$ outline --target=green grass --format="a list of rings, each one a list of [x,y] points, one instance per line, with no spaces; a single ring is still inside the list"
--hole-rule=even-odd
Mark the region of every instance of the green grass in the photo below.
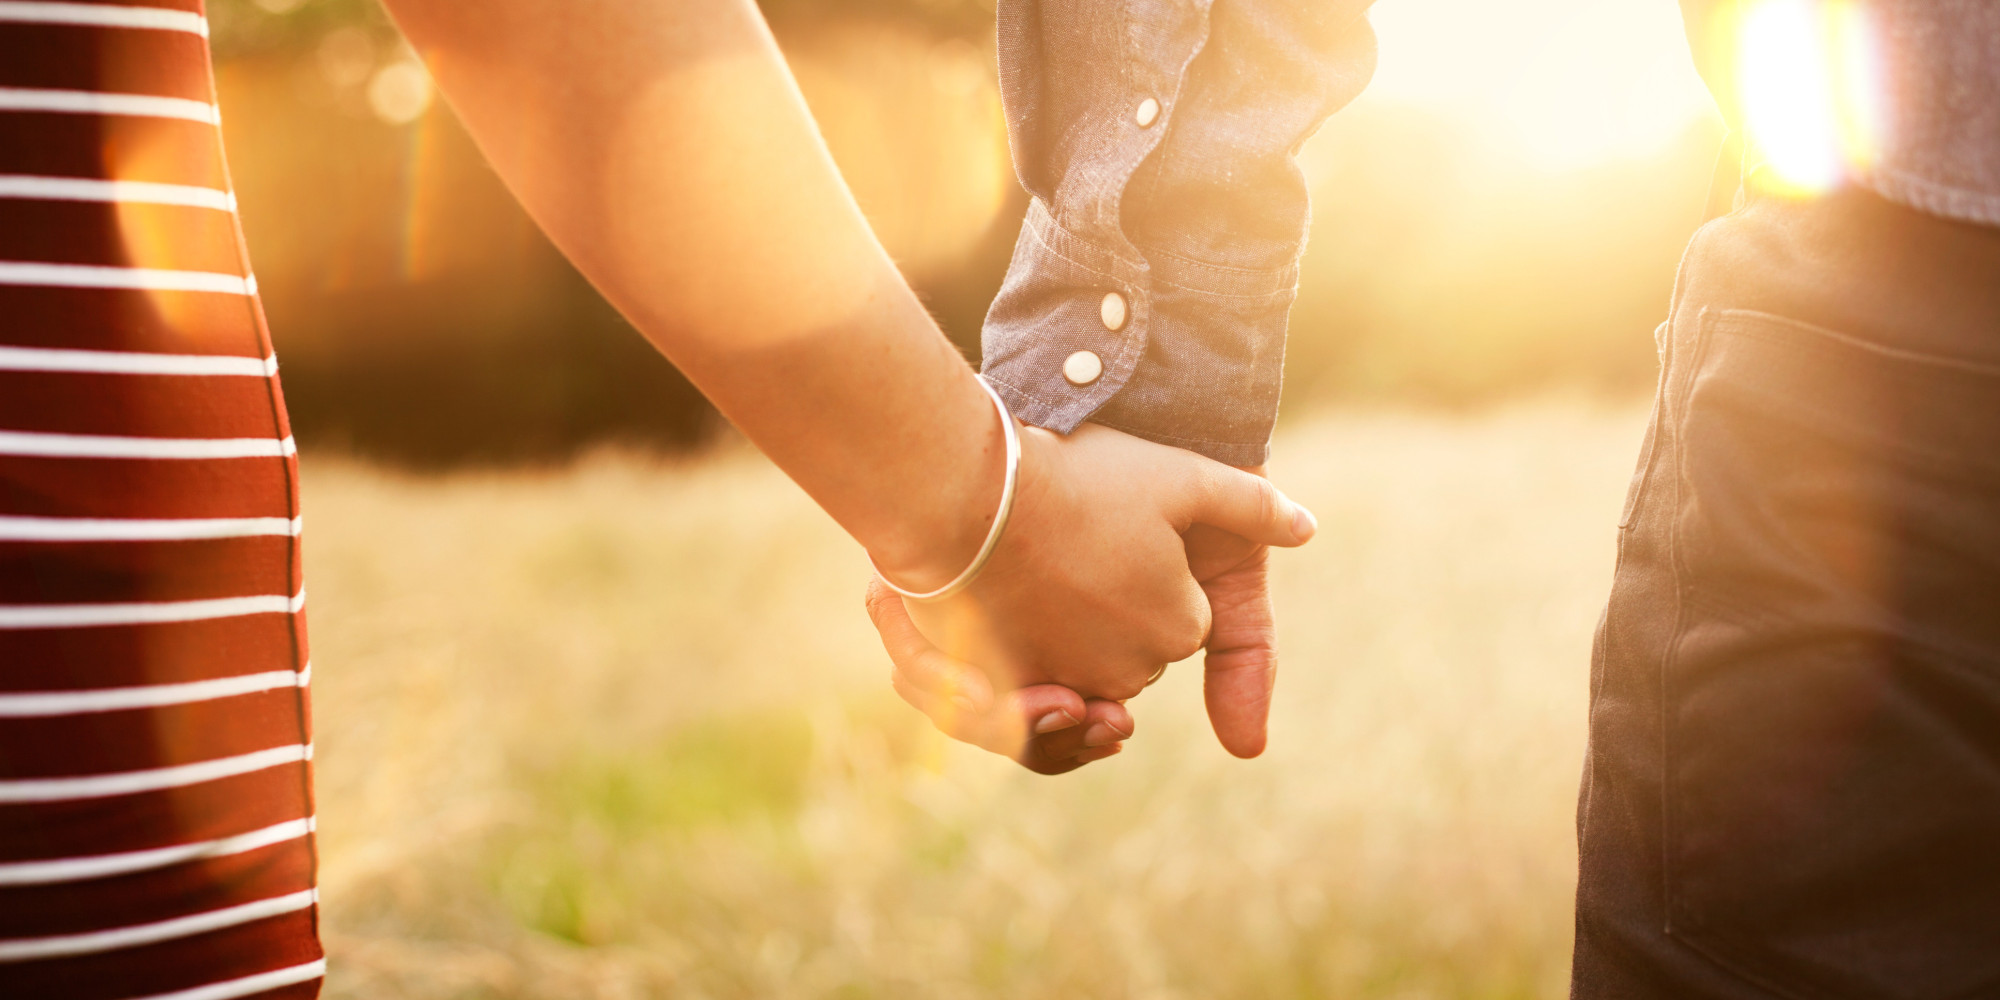
[[[1275,563],[1284,660],[1270,753],[1253,763],[1226,757],[1200,715],[1198,669],[1180,665],[1133,705],[1141,730],[1122,757],[1052,780],[940,738],[886,690],[887,665],[860,610],[862,555],[772,468],[740,451],[683,463],[605,454],[560,471],[410,477],[312,455],[305,466],[330,998],[385,998],[1553,998],[1565,993],[1574,859],[1571,819],[1581,750],[1589,636],[1608,583],[1616,511],[1638,439],[1638,413],[1551,403],[1471,418],[1351,413],[1298,421],[1280,438],[1274,474],[1320,516],[1321,538]]]

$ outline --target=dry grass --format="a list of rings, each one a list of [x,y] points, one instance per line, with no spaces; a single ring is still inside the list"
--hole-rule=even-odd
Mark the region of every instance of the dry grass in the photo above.
[[[1198,670],[1181,667],[1135,705],[1142,731],[1124,756],[1062,779],[1043,779],[939,739],[886,692],[885,661],[859,611],[860,553],[760,459],[735,453],[684,464],[605,455],[561,472],[407,478],[329,459],[306,463],[326,916],[334,998],[1284,998],[1558,998],[1565,988],[1573,875],[1572,802],[1580,757],[1589,637],[1609,576],[1615,510],[1637,441],[1637,414],[1552,403],[1475,419],[1349,414],[1298,422],[1280,439],[1279,479],[1320,514],[1322,538],[1277,562],[1286,666],[1270,754],[1245,764],[1220,752],[1199,713]]]

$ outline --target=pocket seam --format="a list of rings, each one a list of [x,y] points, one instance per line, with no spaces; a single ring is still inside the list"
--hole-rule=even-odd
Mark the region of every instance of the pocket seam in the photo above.
[[[1632,480],[1618,521],[1618,528],[1622,533],[1628,530],[1635,520],[1653,478],[1659,451],[1660,424],[1665,409],[1663,397],[1668,391],[1670,372],[1666,339],[1671,336],[1671,320],[1660,324],[1654,335],[1660,359],[1660,371],[1643,441],[1639,463]]]
[[[1660,849],[1663,934],[1707,959],[1720,970],[1785,1000],[1834,1000],[1827,996],[1775,981],[1751,964],[1731,958],[1726,948],[1718,953],[1699,921],[1689,924],[1676,864],[1677,812],[1672,776],[1677,757],[1673,738],[1674,670],[1684,642],[1689,606],[1695,597],[1689,590],[1679,515],[1688,475],[1682,443],[1686,428],[1687,399],[1691,397],[1694,382],[1724,321],[1733,314],[1763,316],[1748,310],[1704,311],[1696,319],[1696,337],[1679,386],[1661,401],[1670,408],[1672,426],[1673,508],[1669,519],[1667,543],[1674,599],[1674,625],[1660,662],[1660,692],[1661,828]]]
[[[1660,704],[1661,816],[1660,843],[1664,933],[1673,938],[1686,940],[1675,928],[1675,914],[1679,906],[1676,858],[1677,830],[1676,800],[1671,779],[1676,759],[1671,713],[1674,702],[1673,669],[1679,657],[1687,622],[1687,605],[1685,555],[1681,541],[1680,511],[1687,473],[1681,440],[1685,430],[1685,407],[1667,391],[1662,393],[1662,403],[1669,406],[1668,418],[1673,429],[1673,507],[1669,513],[1666,544],[1672,577],[1671,592],[1674,596],[1674,622],[1659,664]],[[1696,340],[1688,371],[1697,371],[1706,355],[1712,326],[1720,320],[1716,314],[1704,312],[1697,319]]]
[[[1787,345],[1797,344],[1823,350],[1839,347],[1871,354],[1883,358],[1989,378],[2000,378],[2000,366],[1882,345],[1829,328],[1758,310],[1730,309],[1720,311],[1716,326],[1728,325],[1724,332]],[[1774,336],[1772,326],[1805,336],[1792,339]]]

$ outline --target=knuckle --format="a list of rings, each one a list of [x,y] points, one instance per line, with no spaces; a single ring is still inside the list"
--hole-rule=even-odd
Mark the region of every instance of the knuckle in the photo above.
[[[1201,650],[1206,642],[1206,630],[1190,631],[1181,634],[1166,650],[1166,662],[1172,663],[1188,658]]]
[[[1148,651],[1155,662],[1153,666],[1163,663],[1171,664],[1186,659],[1203,649],[1207,640],[1207,627],[1197,621],[1175,626],[1171,631],[1165,632],[1156,637]]]
[[[1136,680],[1118,680],[1105,685],[1098,695],[1113,701],[1123,702],[1138,696],[1146,687],[1146,680],[1153,672],[1152,668],[1147,668],[1146,677]]]
[[[899,599],[878,581],[871,579],[864,592],[864,606],[871,619],[879,624],[884,613],[888,610],[887,601]]]
[[[1273,483],[1267,479],[1252,476],[1258,496],[1258,523],[1268,525],[1276,524],[1278,517],[1279,507],[1277,490]]]

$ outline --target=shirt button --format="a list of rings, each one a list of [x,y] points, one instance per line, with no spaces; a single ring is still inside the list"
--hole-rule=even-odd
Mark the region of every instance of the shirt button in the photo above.
[[[1110,292],[1105,295],[1101,303],[1100,315],[1103,325],[1109,330],[1114,332],[1122,329],[1126,322],[1128,314],[1126,299],[1117,292]]]
[[[1085,386],[1093,383],[1101,376],[1103,368],[1101,360],[1096,353],[1086,350],[1075,352],[1068,356],[1063,364],[1063,374],[1067,381],[1076,386]]]
[[[1148,97],[1138,104],[1134,114],[1134,121],[1141,128],[1147,128],[1156,120],[1161,109],[1159,102],[1155,98]]]

